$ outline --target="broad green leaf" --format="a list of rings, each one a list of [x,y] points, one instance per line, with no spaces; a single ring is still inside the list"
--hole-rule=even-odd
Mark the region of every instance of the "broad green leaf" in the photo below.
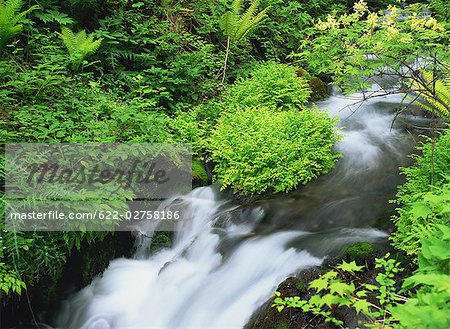
[[[343,261],[341,265],[337,266],[338,269],[340,269],[345,272],[355,272],[360,271],[364,269],[364,266],[358,266],[355,261],[348,263],[345,261]]]

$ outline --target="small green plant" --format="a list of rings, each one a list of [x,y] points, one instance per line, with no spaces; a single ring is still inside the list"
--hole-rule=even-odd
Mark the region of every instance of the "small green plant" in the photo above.
[[[215,162],[215,179],[221,182],[223,188],[230,186],[237,193],[244,195],[251,195],[270,190],[277,192],[286,192],[330,170],[338,156],[332,148],[338,137],[335,126],[335,120],[330,118],[327,114],[314,109],[279,111],[271,108],[263,107],[258,108],[250,107],[238,109],[234,112],[227,112],[220,117],[216,127],[208,141],[207,147],[211,154],[211,160]]]
[[[318,315],[323,316],[325,321],[332,323],[340,327],[344,327],[344,322],[340,319],[336,318],[334,314],[335,309],[339,307],[348,307],[353,308],[356,312],[364,315],[369,325],[384,327],[390,323],[389,313],[386,309],[389,305],[393,305],[402,297],[397,294],[397,290],[394,278],[396,274],[402,271],[398,263],[387,254],[384,258],[376,259],[376,263],[375,267],[381,269],[375,279],[378,285],[362,282],[361,283],[357,273],[363,271],[364,266],[359,266],[353,261],[349,263],[344,261],[333,269],[325,273],[318,278],[310,282],[309,288],[315,292],[308,300],[297,297],[299,296],[282,298],[280,293],[276,291],[273,305],[280,312],[286,308],[298,308],[305,312],[310,312],[314,315]],[[368,300],[371,295],[371,301]]]
[[[40,7],[36,5],[31,7],[24,11],[19,12],[23,5],[23,0],[1,0],[0,3],[0,49],[4,48],[10,38],[22,31],[23,27],[20,23],[20,20],[31,11]]]
[[[101,45],[102,39],[94,40],[94,34],[87,35],[85,31],[83,30],[77,33],[75,33],[67,27],[61,27],[61,33],[58,34],[62,40],[68,51],[70,64],[73,70],[78,70],[80,66],[84,65],[85,58],[95,53]]]
[[[246,38],[250,33],[256,29],[267,16],[268,7],[258,12],[257,11],[261,0],[251,0],[250,5],[245,12],[242,13],[244,5],[244,0],[234,0],[231,6],[231,10],[222,15],[219,22],[220,27],[227,37],[227,42],[225,58],[222,68],[222,82],[224,82],[226,77],[227,64],[231,46],[233,44],[237,44]]]
[[[11,293],[15,293],[21,295],[23,289],[26,289],[26,284],[20,280],[15,270],[6,264],[0,261],[0,296],[7,295]]]
[[[411,255],[416,255],[420,250],[420,240],[424,238],[429,238],[437,229],[440,224],[444,225],[449,223],[450,219],[450,183],[440,187],[436,187],[431,191],[411,196],[409,202],[402,207],[398,209],[399,216],[394,218],[394,222],[397,226],[397,230],[391,238],[395,247]]]

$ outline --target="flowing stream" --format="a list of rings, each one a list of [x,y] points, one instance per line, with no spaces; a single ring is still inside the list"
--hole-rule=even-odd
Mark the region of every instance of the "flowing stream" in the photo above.
[[[138,238],[138,249],[134,259],[115,259],[103,275],[65,302],[54,324],[59,328],[82,328],[88,329],[130,328],[187,329],[242,328],[257,309],[273,294],[277,285],[287,277],[305,268],[320,265],[325,257],[336,255],[352,242],[363,241],[382,244],[386,242],[389,216],[392,208],[387,201],[394,196],[396,187],[401,181],[397,167],[409,164],[407,154],[411,153],[419,130],[410,127],[424,125],[426,120],[409,114],[401,114],[394,123],[395,110],[400,106],[401,96],[385,96],[352,106],[359,94],[348,98],[333,96],[317,105],[332,115],[340,117],[343,137],[336,147],[343,155],[331,172],[290,193],[271,196],[248,205],[241,205],[213,187],[197,188],[189,194],[165,201],[161,207],[180,209],[192,219],[190,225],[181,227],[176,231],[172,248],[149,254],[148,248],[152,231]]]

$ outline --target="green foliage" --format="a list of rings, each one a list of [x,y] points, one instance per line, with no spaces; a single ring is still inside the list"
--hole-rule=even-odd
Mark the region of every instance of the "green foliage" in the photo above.
[[[39,7],[37,6],[33,6],[26,10],[21,12],[20,11],[23,5],[23,0],[1,0],[0,3],[0,49],[4,48],[7,44],[8,40],[15,35],[21,32],[23,28],[22,24],[20,24],[21,19],[33,10]]]
[[[305,68],[314,75],[327,74],[333,76],[335,84],[339,86],[347,93],[364,90],[375,84],[382,90],[386,92],[409,93],[415,92],[432,96],[427,91],[432,90],[434,78],[430,80],[424,79],[411,64],[425,58],[430,59],[421,62],[420,69],[427,71],[442,74],[448,74],[449,70],[448,33],[443,24],[439,22],[433,17],[423,16],[425,10],[423,6],[415,4],[401,8],[391,5],[381,14],[369,10],[366,2],[360,1],[354,4],[352,12],[339,15],[331,14],[323,19],[319,19],[315,26],[304,30],[307,36],[301,44],[300,51],[296,56],[301,66]],[[387,87],[380,84],[380,78],[391,77],[400,80],[397,84]]]
[[[412,297],[403,304],[398,304],[389,308],[393,318],[400,322],[399,328],[412,329],[418,328],[443,329],[450,327],[450,253],[449,249],[450,241],[450,227],[448,225],[438,225],[437,229],[431,237],[422,240],[422,246],[418,258],[418,263],[419,267],[415,274],[404,281],[403,290],[418,291],[411,293]]]
[[[15,252],[19,250],[19,248],[29,249],[29,244],[19,244],[19,242],[15,245],[13,249],[7,249],[8,247],[10,248],[13,246],[8,245],[8,240],[6,234],[5,236],[6,231],[4,231],[0,222],[0,289],[0,296],[7,295],[11,293],[16,293],[19,295],[21,295],[23,289],[26,289],[26,284],[21,279],[19,275],[16,270],[11,265],[4,263],[5,259],[5,253],[11,251]],[[24,242],[22,240],[16,239],[16,241]],[[1,210],[3,211],[3,207]]]
[[[353,261],[349,263],[344,261],[333,269],[323,274],[318,278],[309,283],[309,288],[315,292],[308,300],[302,299],[298,296],[281,298],[279,292],[275,293],[275,298],[272,305],[281,311],[286,308],[300,308],[303,312],[307,312],[324,317],[326,322],[330,322],[343,328],[344,322],[334,316],[334,312],[337,307],[349,307],[354,309],[358,313],[364,314],[370,323],[364,325],[370,324],[376,328],[379,324],[381,328],[390,324],[391,320],[388,316],[390,314],[385,309],[399,300],[396,290],[394,276],[402,270],[394,259],[390,259],[388,253],[385,258],[376,260],[376,268],[381,269],[375,279],[377,285],[358,281],[358,272],[364,271],[364,266],[359,266]]]
[[[423,239],[419,256],[418,268],[414,274],[404,280],[401,291],[396,285],[396,278],[402,270],[397,262],[386,254],[384,258],[376,259],[376,266],[380,271],[375,278],[376,285],[362,281],[356,272],[363,270],[363,266],[357,266],[355,262],[348,263],[344,262],[309,283],[309,288],[317,293],[306,299],[302,299],[298,296],[282,298],[280,293],[276,291],[273,304],[280,312],[286,308],[299,308],[304,312],[310,312],[315,315],[323,316],[325,320],[341,327],[345,324],[333,314],[337,307],[351,307],[358,313],[364,314],[366,320],[363,327],[374,328],[391,328],[414,329],[418,328],[437,329],[446,329],[450,324],[450,251],[448,247],[450,243],[450,226],[446,225],[437,225],[437,229],[430,237]],[[399,294],[406,293],[408,298]]]
[[[77,33],[75,33],[66,27],[61,27],[61,33],[58,33],[67,49],[69,54],[69,58],[70,64],[73,70],[78,70],[80,66],[85,64],[85,58],[91,55],[97,51],[101,44],[102,39],[94,40],[94,34],[87,35],[85,31],[83,30]]]
[[[226,113],[219,118],[217,126],[208,141],[207,147],[211,154],[211,159],[216,163],[215,170],[215,179],[220,181],[223,188],[231,186],[236,193],[250,195],[270,190],[275,192],[288,191],[294,188],[299,184],[304,184],[319,175],[325,173],[331,169],[338,155],[331,148],[338,139],[333,119],[315,109],[306,109],[300,112],[293,110],[281,112],[266,107],[254,108],[249,107]]]
[[[319,100],[325,98],[329,95],[328,88],[327,84],[319,78],[317,77],[313,77],[309,80],[309,84],[311,91],[311,96],[312,100]]]
[[[66,14],[55,9],[47,9],[49,10],[39,11],[34,14],[38,18],[43,22],[47,24],[51,23],[55,23],[59,25],[66,25],[73,24],[74,22],[72,18],[71,18]]]
[[[429,141],[420,147],[422,155],[415,157],[416,161],[414,165],[408,168],[403,168],[402,171],[405,175],[407,179],[406,183],[400,187],[397,196],[396,203],[403,205],[398,210],[398,215],[393,218],[395,224],[397,229],[391,237],[392,242],[395,247],[411,255],[416,255],[420,249],[420,239],[428,237],[435,231],[438,224],[444,224],[448,223],[450,216],[450,178],[449,174],[450,170],[450,134],[448,131],[441,134],[437,142]]]
[[[391,238],[394,246],[399,249],[404,251],[408,254],[415,255],[420,249],[420,238],[429,238],[436,230],[439,224],[448,224],[450,220],[450,183],[435,188],[431,191],[422,193],[416,195],[408,196],[409,200],[403,207],[399,209],[399,216],[393,219],[398,229]]]
[[[201,107],[197,107],[187,112],[179,111],[174,119],[170,121],[170,127],[173,132],[172,139],[173,142],[182,143],[188,143],[192,145],[193,154],[202,158],[206,145],[206,141],[205,143],[207,128],[207,123],[200,116]]]
[[[226,51],[224,63],[221,69],[223,71],[222,76],[222,83],[225,81],[229,55],[231,46],[239,43],[247,37],[250,33],[256,29],[267,16],[268,7],[267,7],[259,12],[257,10],[261,0],[252,0],[249,6],[245,12],[241,14],[244,5],[243,0],[233,0],[231,6],[231,10],[222,15],[219,21],[219,24],[224,33],[227,37]]]
[[[258,65],[251,72],[249,78],[239,80],[229,88],[223,100],[223,104],[231,110],[238,107],[270,107],[278,110],[301,109],[307,102],[311,93],[307,80],[302,77],[298,77],[295,68],[291,66],[274,62],[266,62]]]
[[[222,15],[219,22],[221,28],[226,36],[230,38],[234,43],[238,43],[247,37],[250,33],[256,29],[267,16],[268,7],[267,7],[259,12],[257,12],[260,1],[258,0],[252,0],[248,8],[242,13],[244,5],[244,0],[233,0],[231,6],[231,10]]]
[[[422,90],[419,92],[426,102],[418,101],[417,104],[425,110],[438,116],[444,119],[450,119],[450,73],[447,79],[437,79],[433,78],[433,74],[428,72],[423,72],[422,75],[423,75],[422,80],[426,81],[425,84],[430,87],[428,89]],[[420,90],[421,87],[418,82],[413,80],[412,83],[412,87]]]
[[[217,81],[217,64],[224,57],[208,39],[193,33],[191,28],[192,24],[191,11],[183,10],[183,16],[170,18],[176,22],[161,17],[155,13],[151,15],[147,14],[147,10],[134,8],[129,10],[119,10],[112,16],[99,20],[100,28],[95,32],[96,36],[103,39],[102,46],[98,52],[98,57],[102,57],[102,71],[106,73],[105,82],[117,92],[122,93],[124,97],[134,99],[140,106],[153,109],[157,108],[172,113],[203,101],[218,93],[221,89]],[[208,11],[208,8],[201,7],[197,10]]]

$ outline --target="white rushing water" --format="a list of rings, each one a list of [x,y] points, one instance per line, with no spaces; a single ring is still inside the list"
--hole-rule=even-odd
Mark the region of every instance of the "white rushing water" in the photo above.
[[[217,251],[221,240],[220,233],[228,238],[236,238],[248,235],[252,228],[250,222],[238,226],[229,221],[224,228],[214,228],[214,219],[230,210],[219,208],[224,203],[216,200],[214,188],[208,187],[194,190],[191,194],[183,197],[181,203],[185,202],[195,220],[190,230],[179,231],[173,248],[164,250],[146,259],[119,259],[112,262],[108,270],[69,302],[58,321],[58,326],[74,328],[238,328],[243,326],[256,307],[262,304],[273,291],[274,287],[288,275],[306,266],[319,265],[322,260],[311,256],[308,252],[284,247],[288,242],[306,233],[297,231],[279,232],[263,237],[252,237],[243,242],[226,258]],[[256,224],[261,214],[254,212],[249,220]]]
[[[219,199],[220,195],[212,186],[194,190],[191,194],[167,201],[163,207],[171,207],[174,203],[178,209],[183,209],[192,220],[191,225],[175,232],[174,246],[151,255],[147,253],[148,239],[143,238],[135,259],[115,259],[104,274],[65,303],[55,323],[60,328],[106,329],[111,328],[205,329],[222,328],[227,329],[242,328],[253,314],[273,293],[280,282],[290,275],[304,268],[321,264],[323,257],[314,256],[308,246],[315,245],[322,247],[324,253],[358,241],[375,241],[386,236],[384,232],[369,228],[361,222],[360,227],[344,227],[329,234],[317,235],[304,230],[279,228],[263,234],[258,230],[266,214],[262,208],[254,207],[250,212]],[[366,102],[352,115],[357,106],[341,110],[355,101],[348,98],[332,97],[318,106],[329,109],[330,114],[341,117],[344,137],[336,147],[345,156],[339,162],[340,167],[323,179],[333,184],[340,184],[344,187],[355,183],[355,176],[361,182],[367,179],[367,175],[386,163],[405,156],[405,134],[398,126],[391,131],[393,117],[392,107],[386,112],[379,100]],[[345,199],[335,200],[336,193],[330,189],[330,204],[335,205]],[[382,102],[399,103],[401,99],[392,96],[381,100]],[[308,241],[304,247],[298,247],[297,241]],[[303,205],[299,204],[289,206],[296,209]]]

